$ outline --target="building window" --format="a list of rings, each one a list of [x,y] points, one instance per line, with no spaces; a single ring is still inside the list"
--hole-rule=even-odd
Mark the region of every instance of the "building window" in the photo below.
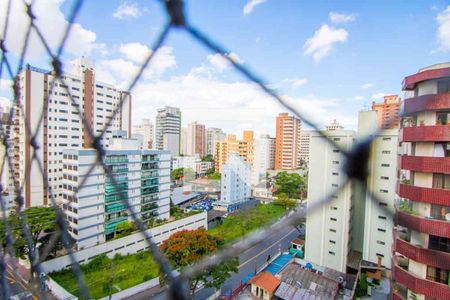
[[[442,269],[429,266],[427,266],[427,279],[432,281],[442,283],[447,285],[448,284],[449,276],[449,270]]]
[[[388,193],[388,190],[382,189],[380,189],[380,192],[383,193]]]
[[[327,252],[332,255],[335,255],[335,252],[331,251]]]
[[[385,245],[385,242],[383,241],[377,240],[377,244],[384,245]]]
[[[380,176],[380,179],[385,180],[389,180],[389,177],[385,176]]]
[[[389,154],[392,152],[389,150],[384,150],[383,149],[382,154]]]
[[[385,141],[389,141],[392,139],[389,137],[383,137],[382,140]]]
[[[389,164],[383,164],[382,162],[381,166],[384,167],[388,167],[391,165]]]
[[[387,218],[388,217],[382,216],[378,216],[379,219],[386,220]]]
[[[388,206],[387,203],[383,202],[379,202],[380,207],[381,206],[383,206],[387,207]]]
[[[376,253],[376,255],[380,257],[384,257],[384,255],[379,253]]]
[[[330,218],[331,221],[337,221],[337,219],[335,218]]]
[[[376,229],[380,232],[386,232],[386,230],[381,228]]]
[[[332,240],[329,240],[330,243],[335,244],[336,244],[336,241]]]
[[[329,231],[332,232],[336,233],[336,229],[334,229],[330,228]]]

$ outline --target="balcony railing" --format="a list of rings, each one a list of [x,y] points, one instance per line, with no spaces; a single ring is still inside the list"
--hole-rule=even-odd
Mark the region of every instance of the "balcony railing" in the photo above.
[[[142,166],[142,170],[154,170],[158,169],[158,164],[156,163],[143,163]]]
[[[450,190],[446,189],[428,188],[415,186],[413,185],[403,184],[399,183],[398,187],[398,193],[400,197],[410,199],[408,200],[419,202],[434,204],[441,205],[448,205],[450,197]]]
[[[446,269],[450,269],[450,253],[420,247],[412,244],[400,238],[394,230],[394,247],[395,251],[403,255],[408,258],[420,263],[435,267]]]
[[[430,111],[446,109],[450,109],[450,93],[443,93],[439,94],[432,94],[419,96],[407,99],[405,99],[404,104],[404,115],[410,115],[418,112],[425,111]]]
[[[421,172],[432,173],[443,173],[450,174],[450,157],[437,157],[415,156],[399,156],[401,169]]]
[[[122,203],[116,203],[114,204],[106,205],[105,208],[106,213],[112,213],[125,210],[126,208],[124,204]]]
[[[104,163],[107,164],[111,164],[124,163],[128,163],[128,158],[124,157],[125,158],[118,158],[108,157],[104,159]]]
[[[405,127],[401,129],[401,134],[400,139],[404,142],[428,142],[441,141],[443,142],[450,141],[450,125],[437,125],[433,126],[421,126]]]
[[[416,216],[400,211],[396,211],[395,219],[397,224],[410,229],[418,232],[425,233],[442,237],[450,238],[450,222],[432,219],[425,218],[420,216]]]
[[[393,259],[394,265],[392,271],[393,279],[398,283],[406,287],[410,290],[418,294],[422,294],[427,297],[439,299],[450,299],[450,286],[422,278],[418,277],[399,266],[395,258]]]
[[[157,157],[153,157],[149,156],[148,157],[144,156],[142,158],[142,162],[157,162],[159,161],[159,157],[155,156]]]
[[[115,231],[116,228],[119,224],[128,220],[128,217],[126,216],[121,216],[112,219],[106,222],[105,223],[105,234],[109,234]]]

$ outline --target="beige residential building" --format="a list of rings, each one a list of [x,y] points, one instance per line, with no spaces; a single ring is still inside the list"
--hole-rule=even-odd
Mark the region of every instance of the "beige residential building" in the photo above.
[[[188,124],[186,142],[187,146],[187,150],[186,155],[198,155],[202,157],[206,155],[206,136],[205,125],[199,123],[195,121]]]
[[[226,163],[228,159],[230,153],[237,153],[244,158],[244,161],[250,163],[253,167],[254,157],[254,140],[253,131],[243,131],[243,140],[237,140],[236,135],[230,134],[226,136],[225,140],[216,142],[216,172],[220,172],[222,165]]]

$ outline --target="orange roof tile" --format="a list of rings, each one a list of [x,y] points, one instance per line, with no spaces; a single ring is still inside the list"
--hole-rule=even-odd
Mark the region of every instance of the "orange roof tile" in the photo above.
[[[261,287],[270,293],[273,293],[280,284],[280,280],[278,279],[270,273],[268,272],[262,272],[252,277],[249,281],[249,283],[253,283]]]

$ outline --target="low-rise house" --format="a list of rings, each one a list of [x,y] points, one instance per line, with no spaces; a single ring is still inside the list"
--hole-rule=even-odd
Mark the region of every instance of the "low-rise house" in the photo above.
[[[250,279],[249,282],[251,285],[251,293],[260,299],[267,300],[272,299],[275,291],[281,283],[280,280],[270,273],[268,272],[261,272]]]

